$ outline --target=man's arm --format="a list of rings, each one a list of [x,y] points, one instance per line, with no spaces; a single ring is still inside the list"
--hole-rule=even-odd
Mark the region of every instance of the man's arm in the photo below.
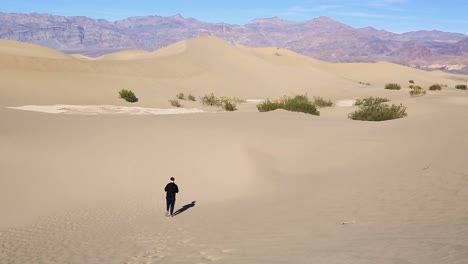
[[[179,191],[178,187],[179,186],[175,185],[175,190],[177,194]]]

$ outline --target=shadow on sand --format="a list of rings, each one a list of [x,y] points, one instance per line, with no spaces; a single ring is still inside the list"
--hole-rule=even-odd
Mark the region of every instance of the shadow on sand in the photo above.
[[[173,216],[177,216],[178,215],[195,206],[196,201],[193,201],[192,203],[184,205],[183,207],[179,209],[175,212],[174,212]]]

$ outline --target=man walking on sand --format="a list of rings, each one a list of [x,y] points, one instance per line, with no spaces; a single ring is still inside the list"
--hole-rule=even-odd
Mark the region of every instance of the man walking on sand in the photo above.
[[[172,177],[170,178],[171,182],[167,184],[165,188],[167,205],[167,210],[166,215],[167,217],[171,216],[172,217],[174,212],[174,208],[176,199],[176,193],[180,192],[179,191],[178,186],[173,182],[175,181],[174,177]]]

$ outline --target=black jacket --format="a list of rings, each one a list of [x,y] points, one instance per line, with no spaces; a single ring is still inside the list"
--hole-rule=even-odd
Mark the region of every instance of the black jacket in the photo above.
[[[172,183],[168,183],[165,188],[166,196],[166,198],[170,198],[175,199],[176,195],[179,191],[178,187],[175,183],[171,182]]]

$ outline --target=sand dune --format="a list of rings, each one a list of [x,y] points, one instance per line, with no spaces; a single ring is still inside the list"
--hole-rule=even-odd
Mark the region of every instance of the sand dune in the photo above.
[[[50,51],[36,47],[30,51],[38,56],[23,57],[6,52],[0,53],[0,68],[4,73],[5,95],[0,100],[2,105],[14,103],[18,105],[37,104],[115,104],[123,103],[115,96],[120,89],[131,89],[146,100],[139,101],[138,106],[149,106],[168,107],[167,100],[176,92],[193,93],[198,96],[213,92],[219,95],[234,96],[245,98],[274,98],[284,95],[305,93],[338,99],[348,99],[352,96],[361,96],[369,94],[393,96],[398,94],[382,90],[383,85],[388,82],[399,82],[405,87],[412,78],[420,85],[427,86],[433,83],[444,83],[453,87],[458,81],[454,78],[463,78],[439,72],[426,72],[388,63],[366,64],[332,64],[319,61],[288,51],[274,48],[250,48],[233,46],[222,40],[211,37],[202,37],[180,42],[156,52],[129,51],[110,55],[120,59],[89,60],[77,59],[43,59],[39,57],[50,56]],[[26,71],[31,78],[20,78]],[[361,85],[360,82],[370,83],[370,86]],[[36,89],[31,87],[44,87],[44,89]]]
[[[466,76],[421,71],[388,63],[358,64],[329,64],[278,48],[251,48],[233,45],[213,37],[203,37],[180,42],[156,52],[126,52],[114,54],[100,60],[88,60],[74,56],[60,57],[60,53],[39,47],[6,41],[0,41],[0,178],[0,262],[11,263],[343,263],[395,263],[459,264],[468,262],[468,167],[466,160],[468,125],[468,92],[454,89],[454,84],[465,83]],[[235,113],[226,112],[161,115],[156,113],[180,111],[167,102],[179,92],[200,96],[210,93],[247,99]],[[347,114],[355,109],[351,102],[365,96],[385,96],[408,107],[409,116],[403,119],[374,123],[348,120]],[[320,109],[321,116],[279,111],[259,113],[254,106],[263,99],[305,93],[333,99],[337,107]],[[173,218],[165,217],[164,186],[172,175],[181,189],[175,206],[183,212]],[[410,78],[425,88],[432,83],[448,84],[448,88],[412,99],[406,87]],[[118,97],[119,89],[132,89],[140,101],[131,105]],[[30,105],[59,114],[53,114],[12,109]],[[385,91],[383,85],[390,82],[398,82],[405,88],[399,91]],[[187,109],[213,111],[201,108],[200,102],[181,101]]]
[[[0,54],[5,55],[19,56],[39,58],[63,59],[70,59],[70,56],[58,51],[48,48],[31,44],[14,41],[9,40],[5,40],[1,39],[0,42]]]
[[[144,59],[148,56],[149,52],[144,50],[125,50],[127,51],[123,51],[104,55],[97,58],[99,60],[129,60],[140,59]]]

